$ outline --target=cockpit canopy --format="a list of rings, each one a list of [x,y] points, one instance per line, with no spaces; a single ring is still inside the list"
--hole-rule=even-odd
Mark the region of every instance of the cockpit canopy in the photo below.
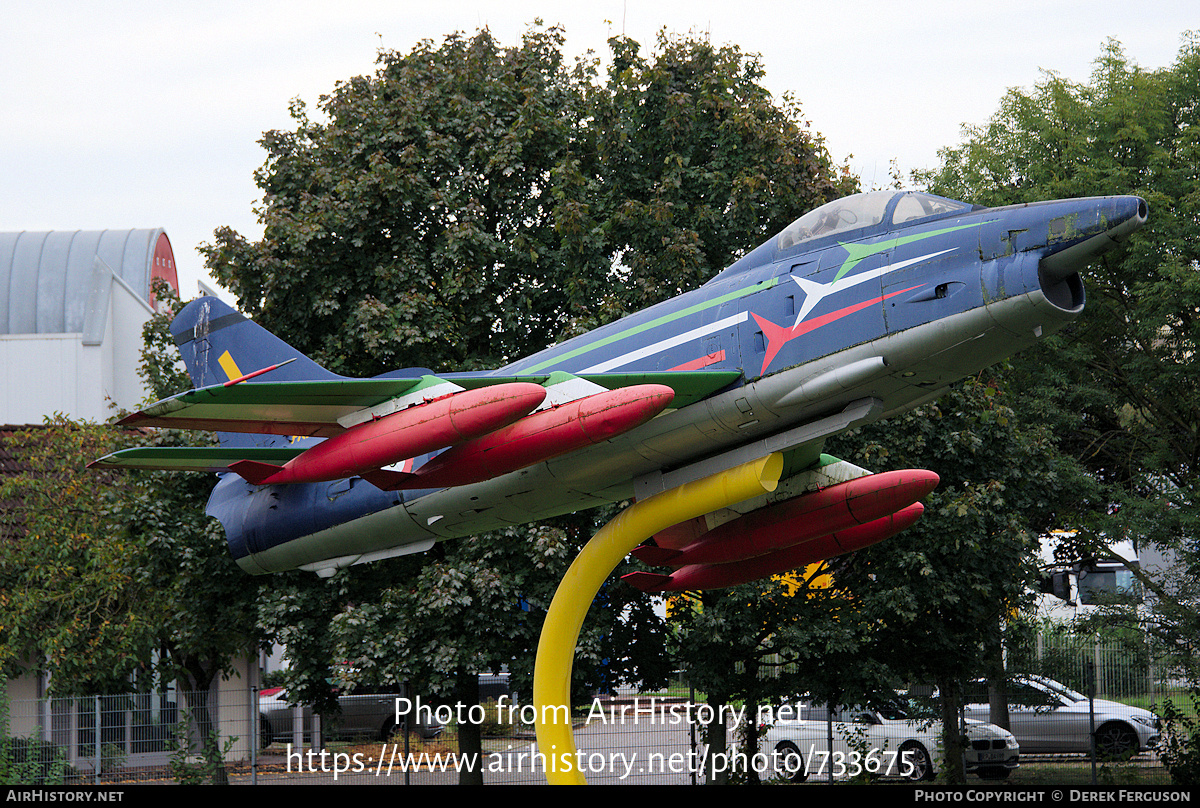
[[[971,205],[919,192],[876,191],[849,196],[828,203],[800,217],[777,236],[777,249],[784,250],[805,242],[837,234],[846,234],[884,223],[891,206],[891,225],[896,226],[927,217],[971,209]],[[892,206],[893,198],[897,202]]]

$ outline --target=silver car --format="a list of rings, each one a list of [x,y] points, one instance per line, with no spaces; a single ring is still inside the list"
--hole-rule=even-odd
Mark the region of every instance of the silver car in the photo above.
[[[1158,742],[1160,722],[1157,716],[1148,710],[1102,699],[1094,700],[1094,723],[1086,696],[1052,679],[1033,675],[1018,675],[1009,680],[1008,691],[1010,728],[1025,753],[1091,752],[1091,729],[1095,726],[1095,744],[1097,756],[1108,759],[1121,759],[1152,748]],[[968,687],[964,700],[966,717],[988,721],[989,711],[986,681],[978,680]]]

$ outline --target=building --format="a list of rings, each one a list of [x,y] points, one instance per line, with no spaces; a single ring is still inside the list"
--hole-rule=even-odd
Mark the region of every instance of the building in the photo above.
[[[175,262],[169,239],[163,229],[24,232],[0,233],[0,424],[37,424],[56,411],[80,420],[105,421],[115,406],[132,409],[143,400],[145,391],[137,372],[142,344],[142,327],[154,312],[152,280],[160,277],[178,292]]]

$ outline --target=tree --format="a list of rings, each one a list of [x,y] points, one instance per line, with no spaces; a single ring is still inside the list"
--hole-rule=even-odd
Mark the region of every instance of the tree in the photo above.
[[[320,102],[321,124],[294,103],[295,131],[268,133],[262,141],[269,158],[255,178],[263,192],[263,239],[253,243],[225,228],[204,249],[209,268],[257,321],[338,373],[366,376],[410,364],[441,370],[494,367],[702,283],[804,211],[855,187],[848,173],[836,174],[819,139],[808,131],[792,102],[778,108],[758,82],[763,72],[756,58],[694,39],[660,40],[658,54],[647,60],[630,40],[613,40],[614,66],[603,84],[593,61],[564,65],[561,30],[534,26],[515,47],[500,47],[487,31],[420,44],[409,53],[382,52],[376,74],[346,80]],[[436,548],[429,555],[341,571],[326,582],[291,575],[263,607],[264,620],[290,642],[292,696],[329,705],[330,647],[356,660],[342,674],[382,684],[410,675],[415,688],[443,693],[484,666],[507,662],[518,674],[531,668],[540,599],[547,603],[566,561],[606,516],[585,513],[540,527],[507,531]],[[632,677],[654,679],[662,674],[662,627],[644,599],[615,586],[602,593],[594,625],[580,641],[587,664],[576,666],[579,685]]]
[[[1150,223],[1115,251],[1106,254],[1085,273],[1089,309],[1075,324],[1014,361],[1009,377],[1019,417],[1049,424],[1058,451],[1085,468],[1094,484],[1082,490],[1059,526],[1078,531],[1077,554],[1102,554],[1109,542],[1128,537],[1143,547],[1156,545],[1177,554],[1181,572],[1174,579],[1136,572],[1155,600],[1153,614],[1123,613],[1168,645],[1191,648],[1199,630],[1195,594],[1187,588],[1200,561],[1197,499],[1200,450],[1200,370],[1194,360],[1200,339],[1200,181],[1194,169],[1200,152],[1197,111],[1200,107],[1200,36],[1188,33],[1173,67],[1148,72],[1128,62],[1119,44],[1111,40],[1101,53],[1089,82],[1076,84],[1050,73],[1032,91],[1012,90],[989,123],[969,130],[963,145],[941,151],[942,166],[919,177],[935,192],[988,205],[1067,197],[1131,193],[1149,201]]]
[[[573,240],[594,249],[593,270],[577,279],[571,299],[575,319],[565,336],[574,335],[701,285],[740,256],[808,210],[859,189],[847,166],[835,169],[821,138],[804,123],[799,104],[789,96],[777,104],[760,82],[765,72],[757,58],[730,44],[719,48],[696,38],[670,38],[660,32],[656,51],[647,59],[636,42],[622,36],[608,41],[613,54],[606,85],[595,90],[588,148],[581,169],[590,171],[589,203],[576,210]]]
[[[230,559],[220,527],[203,513],[211,484],[206,478],[151,472],[126,473],[88,470],[86,464],[117,449],[135,445],[178,445],[183,436],[169,430],[148,436],[58,417],[15,438],[27,470],[3,481],[0,497],[18,503],[7,515],[14,521],[13,539],[0,544],[0,666],[5,676],[16,676],[29,662],[49,674],[51,694],[125,693],[177,681],[188,694],[208,760],[219,761],[206,693],[218,676],[232,673],[236,661],[254,654],[262,638],[256,622],[258,585],[244,575]],[[190,385],[174,365],[166,315],[156,315],[147,325],[142,374],[156,396],[165,397]],[[165,287],[157,288],[158,299],[177,302]]]
[[[693,687],[705,694],[718,719],[705,727],[705,743],[710,756],[727,754],[726,728],[722,706],[740,703],[745,709],[743,749],[748,759],[759,749],[759,708],[802,693],[819,702],[837,704],[847,695],[862,703],[896,685],[892,672],[863,652],[871,640],[868,623],[861,620],[855,603],[845,590],[830,585],[830,572],[841,564],[825,562],[800,572],[720,590],[676,596],[671,603],[671,618],[676,634],[670,649]],[[758,783],[760,771],[749,765],[745,772],[708,772],[707,783],[728,783],[731,774],[744,775],[750,783]]]
[[[924,500],[925,514],[914,526],[887,541],[859,553],[834,576],[834,581],[858,607],[852,614],[869,626],[863,651],[900,681],[935,684],[940,693],[944,756],[951,781],[963,781],[958,726],[961,682],[988,670],[999,661],[1003,632],[1009,619],[1032,600],[1037,580],[1036,557],[1037,537],[1051,524],[1063,490],[1072,487],[1071,468],[1062,464],[1052,450],[1051,432],[1040,424],[1023,421],[1008,403],[1012,395],[978,379],[970,379],[938,401],[831,441],[830,450],[852,462],[881,471],[891,468],[929,468],[941,476],[939,487]]]
[[[333,371],[365,377],[407,365],[462,369],[493,367],[552,342],[562,326],[570,261],[565,258],[556,227],[557,210],[572,199],[575,133],[585,120],[581,89],[588,72],[583,64],[572,72],[562,62],[560,29],[529,29],[518,47],[502,48],[485,29],[471,38],[452,34],[440,45],[424,40],[408,54],[382,52],[377,73],[340,82],[319,104],[325,123],[314,122],[301,102],[293,102],[294,132],[269,131],[261,141],[269,156],[255,178],[263,193],[263,240],[252,244],[226,227],[203,249],[212,275],[236,294],[243,311]]]

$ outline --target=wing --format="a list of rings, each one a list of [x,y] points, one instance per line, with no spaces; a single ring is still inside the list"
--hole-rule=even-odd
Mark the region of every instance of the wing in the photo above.
[[[389,378],[243,383],[234,382],[192,390],[156,403],[119,421],[122,426],[212,430],[326,438],[330,440],[308,447],[145,448],[125,450],[94,461],[93,466],[219,472],[233,470],[255,484],[309,482],[361,475],[382,488],[450,487],[505,473],[613,436],[595,429],[578,428],[587,419],[610,430],[618,422],[626,432],[667,408],[688,406],[738,381],[742,374],[728,371],[683,371],[664,373],[508,376],[474,374]],[[455,447],[433,468],[419,474],[384,470],[388,466],[447,447]]]
[[[119,421],[119,426],[150,427],[324,437],[331,437],[370,417],[373,410],[412,392],[445,390],[443,394],[509,383],[529,383],[546,386],[564,383],[569,373],[530,376],[446,375],[437,377],[360,379],[219,385],[192,390],[156,403]],[[662,384],[675,391],[672,407],[681,408],[708,396],[742,378],[738,371],[686,371],[631,374],[590,374],[574,377],[609,390],[643,384]]]
[[[413,390],[423,379],[375,379],[236,384],[231,386],[217,385],[191,390],[156,403],[119,421],[119,425],[131,427],[156,427],[233,432],[330,437],[345,431],[340,419],[397,398]]]

